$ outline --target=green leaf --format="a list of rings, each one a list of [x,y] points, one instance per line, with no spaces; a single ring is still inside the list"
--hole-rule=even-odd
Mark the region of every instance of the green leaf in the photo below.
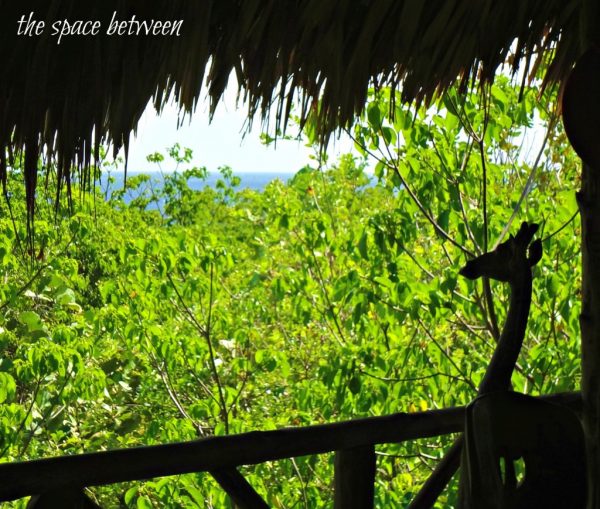
[[[391,128],[386,126],[382,128],[382,134],[385,141],[386,145],[390,145],[394,142],[396,138],[396,134],[394,130]]]
[[[356,395],[360,393],[361,387],[361,381],[359,376],[355,375],[348,380],[348,388],[352,394]]]
[[[363,259],[367,260],[369,259],[367,245],[368,236],[366,231],[364,231],[358,243],[358,249],[360,254]]]
[[[56,302],[61,305],[67,305],[76,303],[76,297],[74,291],[69,288],[62,288],[56,293],[55,298]]]
[[[138,497],[136,501],[136,505],[137,509],[153,509],[153,506],[151,501],[147,496],[143,495],[143,496]]]
[[[449,223],[450,211],[446,209],[447,210],[444,210],[438,215],[437,220],[438,225],[445,231],[447,232],[448,231]]]
[[[370,125],[373,130],[378,131],[381,129],[382,123],[381,113],[377,102],[370,104],[367,111],[368,120]]]
[[[127,490],[124,496],[124,500],[126,504],[130,504],[135,496],[136,496],[138,492],[138,488],[137,486],[131,488]]]
[[[43,330],[44,328],[43,324],[39,315],[32,311],[23,311],[19,316],[19,320],[25,325],[26,325],[29,331],[36,331]]]
[[[8,373],[0,372],[0,404],[4,403],[13,399],[15,395],[16,391],[16,384],[14,378],[10,375]]]
[[[203,507],[205,504],[205,500],[203,495],[201,491],[195,487],[191,486],[190,484],[186,485],[185,489],[194,502],[199,506],[197,507]]]
[[[283,214],[280,216],[279,223],[279,227],[284,229],[288,229],[289,227],[289,218],[288,214]]]

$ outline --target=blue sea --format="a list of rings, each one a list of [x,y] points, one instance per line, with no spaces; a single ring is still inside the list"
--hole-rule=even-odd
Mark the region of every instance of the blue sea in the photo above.
[[[239,190],[244,189],[250,189],[261,191],[272,181],[278,179],[285,183],[293,177],[294,173],[268,172],[248,172],[244,173],[235,173],[232,175],[240,178],[240,183],[235,189]],[[125,176],[123,172],[113,172],[109,175],[115,180],[108,185],[108,173],[102,176],[98,185],[99,188],[105,197],[110,196],[111,192],[123,188]],[[215,187],[218,180],[223,180],[222,174],[218,172],[210,172],[206,179],[190,178],[187,183],[191,189],[200,190],[206,187]],[[142,174],[147,175],[152,179],[152,185],[160,187],[164,178],[164,174],[157,172],[127,172],[127,178],[128,180]],[[131,193],[127,192],[124,197],[125,202],[131,201],[132,197],[139,194],[136,190]],[[142,189],[149,184],[143,184]]]
[[[242,189],[247,188],[257,190],[263,190],[268,183],[276,179],[286,182],[293,177],[294,173],[268,172],[248,172],[244,173],[234,173],[234,176],[238,177],[242,180],[237,189]],[[191,189],[199,190],[206,186],[215,187],[217,180],[224,179],[220,172],[209,172],[207,178],[203,180],[195,178],[189,179],[189,185]],[[163,179],[163,174],[156,172],[130,172],[127,173],[127,179],[143,174],[147,175],[159,182]],[[118,188],[122,186],[124,181],[124,172],[114,172],[109,175],[116,180],[111,187]],[[107,176],[104,174],[100,181],[102,187],[104,188]]]

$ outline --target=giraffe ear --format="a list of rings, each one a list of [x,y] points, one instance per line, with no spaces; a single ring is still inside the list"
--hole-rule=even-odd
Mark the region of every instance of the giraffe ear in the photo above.
[[[521,224],[520,228],[515,237],[515,241],[522,246],[525,247],[530,243],[533,237],[537,231],[539,227],[539,225],[535,223],[528,223],[525,221]]]
[[[542,244],[540,239],[536,239],[529,247],[529,253],[528,260],[530,267],[536,265],[540,260],[542,256]]]
[[[527,221],[523,221],[521,224],[519,229],[516,235],[518,237],[523,236],[521,235],[526,235],[529,229],[529,223],[528,225]]]

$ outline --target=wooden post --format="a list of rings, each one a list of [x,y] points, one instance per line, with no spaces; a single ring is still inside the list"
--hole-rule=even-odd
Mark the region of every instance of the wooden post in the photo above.
[[[588,509],[600,509],[600,447],[600,169],[594,169],[584,163],[582,174],[582,187],[577,196],[581,216],[582,230],[582,267],[583,271],[582,292],[582,306],[580,318],[582,349],[582,379],[583,423],[586,440],[586,450],[588,473]]]
[[[376,458],[374,446],[369,445],[337,451],[335,455],[335,484],[334,509],[372,509],[374,505],[374,486],[376,467]]]
[[[562,110],[563,122],[567,136],[573,147],[582,160],[582,171],[581,190],[577,195],[582,227],[582,306],[580,318],[582,349],[582,378],[583,424],[586,441],[586,453],[588,473],[588,509],[600,509],[600,412],[600,145],[599,141],[600,95],[600,38],[597,31],[600,9],[596,0],[584,0],[581,11],[582,47],[587,49],[577,62],[566,81],[562,97]]]

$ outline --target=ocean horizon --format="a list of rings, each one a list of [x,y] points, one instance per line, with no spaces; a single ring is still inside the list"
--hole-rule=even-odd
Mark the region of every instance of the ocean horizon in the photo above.
[[[232,176],[240,178],[240,184],[234,188],[237,190],[248,189],[262,191],[271,182],[278,179],[285,183],[296,174],[292,172],[233,172]],[[112,192],[123,188],[125,179],[125,175],[124,171],[115,171],[109,173],[103,174],[96,184],[103,194],[107,199],[111,196]],[[193,190],[201,190],[206,187],[215,188],[218,180],[223,180],[223,176],[219,171],[208,172],[206,179],[193,177],[188,180],[189,187]],[[165,178],[173,172],[147,171],[127,171],[127,180],[140,175],[148,175],[152,180],[153,185],[161,185]],[[125,202],[129,202],[135,195],[139,194],[137,190],[125,192],[124,198]],[[113,178],[113,182],[109,183],[108,178]]]

